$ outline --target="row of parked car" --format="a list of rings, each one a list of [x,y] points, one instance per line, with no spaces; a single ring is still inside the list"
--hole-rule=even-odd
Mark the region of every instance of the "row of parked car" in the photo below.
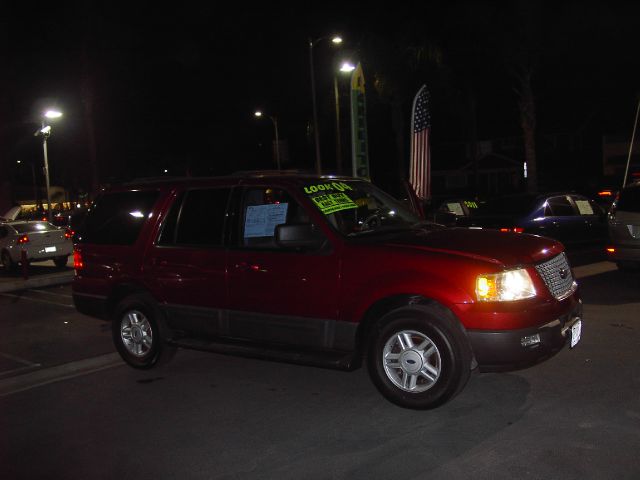
[[[500,196],[484,201],[467,197],[434,197],[425,208],[425,216],[427,220],[450,227],[457,227],[493,229],[505,232],[527,233],[550,237],[559,240],[569,248],[590,245],[606,246],[607,256],[622,269],[633,269],[640,266],[640,206],[640,182],[636,182],[616,194],[615,190],[605,189],[588,196],[573,192],[561,192],[542,194],[519,194]],[[66,257],[71,254],[69,238],[75,239],[77,230],[86,214],[86,209],[63,212],[55,212],[49,225],[46,212],[22,212],[17,208],[9,212],[0,229],[0,259],[5,269],[13,269],[21,262],[22,250],[26,250],[29,261],[55,260],[56,265],[66,265]]]
[[[0,261],[4,270],[10,272],[14,270],[21,264],[36,262],[51,261],[59,268],[66,266],[69,258],[73,253],[73,242],[75,231],[80,220],[79,211],[54,212],[50,222],[46,212],[38,211],[24,212],[20,206],[11,209],[0,218]]]
[[[559,240],[569,248],[591,245],[605,247],[609,258],[617,263],[621,269],[629,269],[640,266],[640,181],[628,186],[617,193],[611,190],[601,190],[591,197],[573,192],[560,192],[541,194],[519,194],[500,196],[484,201],[461,197],[445,197],[433,199],[426,209],[426,219],[451,227],[457,227],[493,229],[505,232],[527,233],[550,237]]]

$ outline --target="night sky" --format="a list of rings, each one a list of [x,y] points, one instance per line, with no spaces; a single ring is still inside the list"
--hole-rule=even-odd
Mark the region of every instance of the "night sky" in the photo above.
[[[636,36],[640,7],[630,2],[473,2],[319,3],[286,8],[270,2],[260,6],[181,2],[168,3],[66,2],[4,6],[0,22],[2,74],[0,81],[0,172],[3,182],[30,184],[30,175],[16,168],[16,160],[35,163],[38,174],[42,161],[42,145],[33,135],[44,106],[57,106],[65,115],[54,124],[49,146],[52,181],[74,191],[90,190],[94,174],[99,184],[130,178],[162,174],[219,175],[239,170],[274,168],[272,152],[273,126],[268,119],[257,120],[252,113],[258,108],[278,118],[280,137],[288,142],[288,168],[314,169],[314,152],[310,134],[311,106],[308,41],[338,32],[346,42],[338,49],[323,40],[314,49],[323,166],[329,171],[336,171],[333,75],[340,58],[362,62],[366,79],[372,179],[403,175],[409,154],[396,138],[408,138],[409,113],[412,97],[423,83],[431,90],[434,169],[460,165],[460,153],[450,147],[470,140],[473,128],[479,140],[522,136],[511,68],[514,56],[524,54],[535,62],[533,85],[536,102],[539,166],[543,179],[552,176],[564,180],[599,181],[602,135],[617,134],[630,138],[640,87]],[[554,153],[544,142],[551,135],[579,135],[583,142],[577,154]],[[347,141],[347,80],[340,78],[343,140]],[[475,103],[476,122],[470,122],[470,98]],[[350,163],[348,146],[343,148],[344,164]]]

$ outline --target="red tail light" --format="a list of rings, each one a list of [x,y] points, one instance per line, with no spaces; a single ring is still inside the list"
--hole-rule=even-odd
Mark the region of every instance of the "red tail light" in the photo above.
[[[28,235],[22,235],[18,238],[17,243],[20,244],[24,244],[29,242],[29,238]]]
[[[74,231],[70,229],[66,229],[65,232],[65,238],[68,238],[66,239],[72,238],[75,233]]]
[[[500,232],[509,232],[522,233],[524,232],[524,228],[520,227],[514,227],[510,228],[500,228]]]
[[[77,250],[74,250],[73,256],[74,264],[74,269],[78,270],[83,268],[84,266],[81,253]]]

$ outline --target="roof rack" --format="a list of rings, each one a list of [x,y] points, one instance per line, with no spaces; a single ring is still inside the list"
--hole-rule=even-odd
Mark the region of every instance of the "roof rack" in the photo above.
[[[236,171],[231,174],[231,176],[275,176],[298,175],[315,175],[315,173],[311,171],[307,170],[291,169],[286,170],[256,170]]]

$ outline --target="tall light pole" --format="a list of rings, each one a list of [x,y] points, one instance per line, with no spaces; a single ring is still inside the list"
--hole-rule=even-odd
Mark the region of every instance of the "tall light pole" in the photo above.
[[[313,49],[320,41],[331,38],[332,43],[337,44],[342,43],[342,38],[338,36],[328,37],[322,37],[316,40],[309,39],[309,54],[310,70],[311,88],[313,111],[314,142],[315,144],[316,168],[316,173],[321,174],[322,170],[319,135],[319,130],[317,114],[316,93],[314,68],[313,53]]]
[[[48,162],[47,140],[51,133],[51,126],[46,124],[45,118],[48,119],[56,119],[61,117],[62,113],[56,110],[48,110],[43,114],[42,123],[42,128],[36,132],[36,135],[41,135],[43,139],[44,167],[47,198],[48,220],[51,221],[52,219],[51,196],[50,191],[50,182]]]
[[[340,103],[339,98],[338,77],[336,73],[334,76],[334,93],[335,99],[336,121],[336,153],[337,173],[342,175],[342,152],[341,139],[340,116]],[[340,72],[349,73],[357,68],[349,62],[343,62],[339,70]]]
[[[275,135],[276,157],[276,162],[277,170],[281,169],[280,161],[279,138],[277,119],[275,116],[265,115],[270,118],[274,126]],[[253,114],[259,118],[264,115],[262,111],[257,111]]]

